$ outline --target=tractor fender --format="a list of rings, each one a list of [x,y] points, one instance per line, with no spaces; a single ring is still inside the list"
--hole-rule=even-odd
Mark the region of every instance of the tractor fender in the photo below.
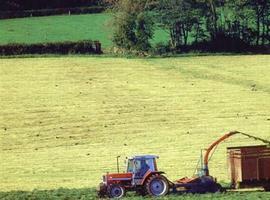
[[[141,185],[144,185],[147,179],[153,175],[158,174],[158,175],[165,174],[165,172],[161,171],[153,171],[147,170],[149,171],[145,174],[141,183],[143,184]]]

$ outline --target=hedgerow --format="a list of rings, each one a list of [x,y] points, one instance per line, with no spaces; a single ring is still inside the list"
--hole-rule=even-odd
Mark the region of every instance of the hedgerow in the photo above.
[[[50,43],[28,44],[14,44],[0,45],[0,55],[4,56],[13,55],[34,54],[102,54],[101,45],[99,41],[83,40],[85,41],[71,42],[60,42]]]
[[[71,14],[86,14],[99,13],[103,12],[106,8],[103,6],[94,6],[90,7],[84,7],[66,8],[46,9],[35,10],[31,10],[11,11],[4,11],[0,12],[0,19],[20,18],[27,17],[34,17],[45,16]]]

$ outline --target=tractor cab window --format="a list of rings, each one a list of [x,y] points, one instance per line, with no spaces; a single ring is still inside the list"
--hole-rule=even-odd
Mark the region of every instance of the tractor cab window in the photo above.
[[[148,159],[147,158],[146,163],[149,167],[150,170],[152,171],[156,171],[155,166],[154,159]]]
[[[134,163],[135,167],[135,172],[137,172],[143,170],[148,170],[150,169],[151,171],[155,171],[155,168],[154,159],[138,159],[137,161],[136,159]]]
[[[143,175],[145,173],[149,170],[154,171],[156,171],[155,166],[155,160],[153,159],[130,159],[132,160],[128,160],[127,172],[132,173],[139,174]]]
[[[141,160],[135,160],[134,164],[135,166],[135,173],[141,172],[140,171],[142,167]]]
[[[132,173],[133,173],[134,169],[134,160],[128,160],[127,172]]]

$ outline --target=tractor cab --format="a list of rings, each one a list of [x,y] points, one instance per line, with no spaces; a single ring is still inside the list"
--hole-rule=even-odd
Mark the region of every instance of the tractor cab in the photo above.
[[[136,179],[142,179],[145,175],[147,173],[158,171],[157,168],[156,159],[158,158],[157,156],[149,155],[144,155],[142,156],[135,156],[128,159],[127,168],[127,173],[132,173],[135,180]]]

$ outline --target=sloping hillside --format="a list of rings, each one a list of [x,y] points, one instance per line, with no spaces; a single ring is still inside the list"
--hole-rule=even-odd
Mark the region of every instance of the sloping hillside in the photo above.
[[[49,189],[64,187],[72,188],[95,187],[99,182],[102,174],[116,169],[116,156],[120,154],[123,161],[126,156],[143,153],[160,155],[159,168],[167,172],[168,177],[173,180],[179,177],[193,175],[201,149],[206,147],[215,139],[230,130],[239,130],[265,138],[270,140],[270,72],[270,56],[210,56],[206,57],[190,57],[159,59],[137,59],[81,57],[0,59],[0,94],[1,102],[0,139],[1,143],[0,152],[1,161],[0,174],[0,191],[18,190]],[[235,137],[219,147],[211,161],[210,172],[221,180],[228,181],[226,165],[226,146],[255,144],[252,140],[241,137]]]

